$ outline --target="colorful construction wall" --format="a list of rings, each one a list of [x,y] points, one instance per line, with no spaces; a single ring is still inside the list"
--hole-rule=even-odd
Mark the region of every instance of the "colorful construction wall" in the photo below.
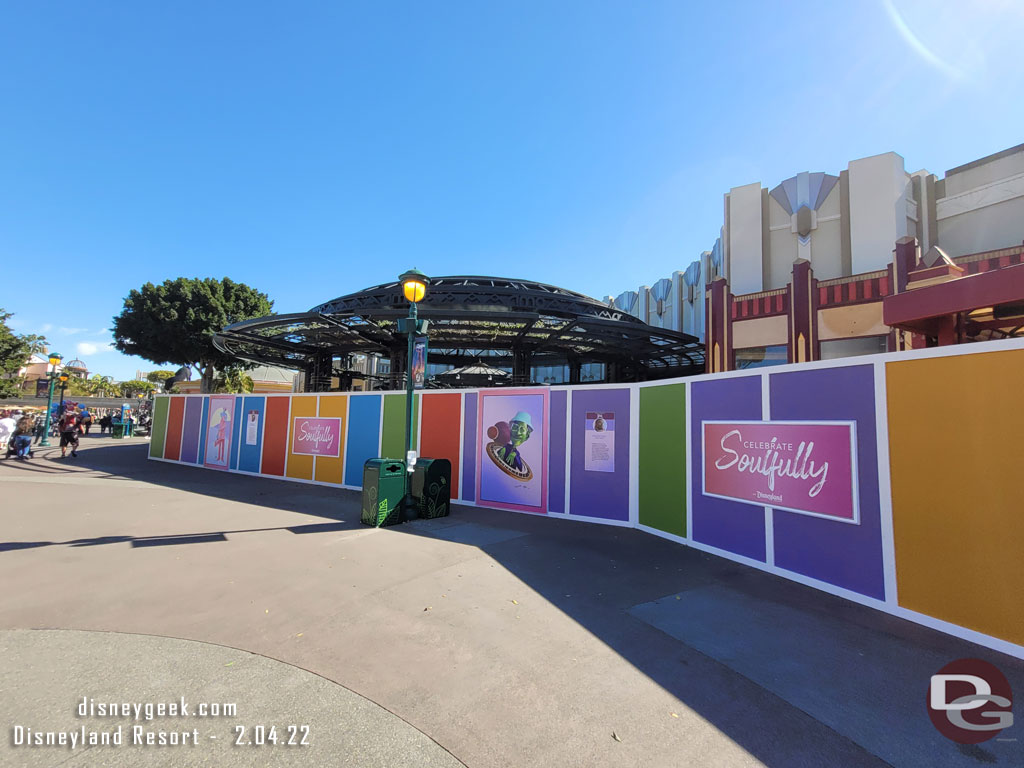
[[[1024,459],[1024,408],[1020,403],[1024,369],[1024,342],[1005,341],[635,384],[419,393],[416,397],[414,431],[419,454],[452,461],[452,498],[459,503],[633,527],[758,568],[1024,658],[1024,491],[1017,476]],[[157,397],[149,457],[213,469],[359,489],[366,459],[404,455],[405,396],[399,392],[277,395],[189,395]]]

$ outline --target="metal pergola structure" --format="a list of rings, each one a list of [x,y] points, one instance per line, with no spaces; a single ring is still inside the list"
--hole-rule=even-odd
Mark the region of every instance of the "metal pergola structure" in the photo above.
[[[626,313],[581,294],[537,282],[485,276],[448,276],[432,278],[426,297],[419,305],[419,316],[429,321],[429,363],[462,366],[478,361],[512,370],[511,384],[529,384],[531,366],[568,366],[568,383],[579,383],[582,365],[604,363],[607,382],[629,382],[704,373],[704,347],[697,338],[684,333],[653,327]],[[234,323],[216,334],[213,341],[220,350],[245,361],[300,369],[306,372],[307,391],[327,391],[332,376],[356,375],[351,366],[352,354],[386,357],[391,363],[390,386],[404,380],[406,336],[398,331],[398,320],[407,314],[407,303],[397,280],[334,299],[302,313],[275,315]]]

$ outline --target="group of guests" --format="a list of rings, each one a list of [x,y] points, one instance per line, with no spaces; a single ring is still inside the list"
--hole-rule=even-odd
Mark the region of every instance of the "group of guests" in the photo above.
[[[36,429],[36,420],[33,415],[24,413],[18,409],[11,411],[0,411],[0,448],[8,455],[12,454],[22,460],[26,460],[34,454],[31,450],[32,439]]]
[[[33,437],[37,443],[42,439],[46,420],[16,409],[11,411],[0,411],[0,450],[7,456],[14,455],[17,459],[25,461],[34,457],[32,449]],[[56,423],[60,438],[61,457],[65,458],[70,447],[72,458],[77,457],[80,434],[87,434],[92,421],[92,416],[86,408],[81,410],[74,404],[61,404]]]

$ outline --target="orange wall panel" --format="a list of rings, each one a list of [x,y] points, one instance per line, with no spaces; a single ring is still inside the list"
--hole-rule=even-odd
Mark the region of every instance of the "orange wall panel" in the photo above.
[[[419,454],[428,458],[445,458],[450,460],[452,467],[452,499],[458,498],[459,485],[459,459],[461,432],[461,394],[455,393],[426,394],[421,397],[422,407],[422,422]]]
[[[176,461],[180,460],[180,453],[183,425],[183,420],[185,405],[185,397],[172,397],[171,400],[168,419],[164,458]]]
[[[892,498],[898,592],[900,606],[1018,644],[1024,644],[1024,529],[1021,437],[1024,433],[1024,412],[1019,393],[1024,376],[1024,349],[897,362],[886,364]]]
[[[316,417],[317,413],[317,395],[292,396],[291,414],[288,429],[288,446],[289,454],[286,473],[288,477],[299,479],[311,480],[313,476],[314,456],[292,453],[294,432],[294,421],[296,416]]]
[[[268,396],[266,405],[261,472],[263,474],[282,476],[284,474],[285,460],[288,443],[289,420],[288,418],[290,397],[286,396],[280,397]]]
[[[343,480],[343,469],[345,454],[345,439],[347,431],[347,416],[348,396],[342,395],[320,396],[318,417],[341,417],[341,422],[339,454],[337,458],[322,456],[317,456],[315,460],[315,480],[322,482],[341,484]]]

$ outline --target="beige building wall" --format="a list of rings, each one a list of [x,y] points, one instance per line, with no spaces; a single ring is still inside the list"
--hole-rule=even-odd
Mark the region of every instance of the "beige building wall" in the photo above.
[[[788,315],[783,315],[739,321],[732,322],[733,338],[733,348],[738,349],[788,344]]]
[[[951,257],[1015,246],[1024,242],[1024,193],[1021,196],[956,215],[943,217],[940,212],[938,223],[939,245]]]
[[[768,272],[768,284],[764,286],[764,290],[771,290],[783,288],[788,284],[792,270],[792,265],[798,254],[796,236],[792,232],[791,216],[774,198],[769,197],[768,205],[769,217],[769,238],[770,262]]]
[[[936,213],[939,245],[952,257],[1019,245],[1024,241],[1024,144],[1006,151],[947,172],[946,178],[941,182],[941,194],[936,201]]]
[[[882,302],[865,303],[818,310],[818,337],[820,341],[867,336],[885,335],[889,333],[889,327],[884,324],[882,317]]]
[[[727,251],[728,273],[732,292],[736,295],[763,291],[762,258],[762,199],[761,184],[757,182],[731,189],[727,197],[728,220],[727,241]]]
[[[950,197],[993,184],[1011,177],[1024,174],[1024,144],[948,171],[944,181],[944,192],[946,197]]]
[[[811,233],[811,260],[814,276],[820,280],[843,277],[840,208],[840,185],[836,184],[817,211],[817,228]]]
[[[883,269],[891,262],[895,241],[909,233],[907,227],[907,202],[909,191],[909,177],[904,170],[902,157],[895,153],[891,152],[849,162],[851,257],[853,274]]]

